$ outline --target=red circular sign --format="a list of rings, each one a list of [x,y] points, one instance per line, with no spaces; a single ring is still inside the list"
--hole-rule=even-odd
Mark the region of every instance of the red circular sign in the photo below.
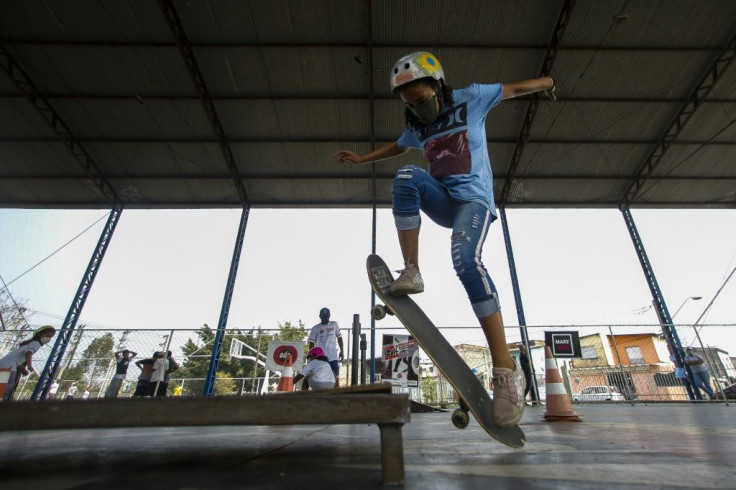
[[[277,347],[274,351],[272,360],[279,366],[284,366],[287,353],[290,353],[292,357],[292,362],[296,362],[298,355],[297,349],[293,346],[289,345],[282,345]]]

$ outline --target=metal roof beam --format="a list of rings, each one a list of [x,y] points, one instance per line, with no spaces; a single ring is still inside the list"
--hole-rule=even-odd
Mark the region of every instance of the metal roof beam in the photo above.
[[[156,139],[130,138],[91,138],[77,138],[77,142],[84,143],[139,144],[213,144],[218,143],[217,139],[205,138],[188,138],[180,139],[176,138]],[[544,139],[528,138],[527,143],[550,145],[649,145],[656,144],[657,140],[585,139]],[[286,145],[297,144],[365,143],[365,141],[352,138],[306,139],[290,140],[274,137],[273,139],[255,138],[251,139],[237,138],[229,138],[228,143],[233,144],[268,144],[277,143]],[[670,142],[671,146],[687,145],[731,146],[736,145],[736,141],[684,140]],[[11,143],[55,143],[57,139],[20,137],[0,138],[0,143],[6,142]],[[489,139],[488,143],[499,144],[515,144],[517,139]]]
[[[244,181],[269,180],[325,180],[346,181],[370,179],[373,174],[348,174],[350,175],[317,173],[311,174],[254,174],[240,175]],[[221,180],[229,179],[231,175],[198,174],[194,175],[176,174],[136,175],[107,175],[108,181],[123,180]],[[622,180],[628,180],[629,176],[607,175],[565,175],[529,174],[514,177],[519,181],[539,180],[552,181],[602,181],[606,182]],[[75,181],[80,177],[65,175],[0,175],[0,180],[44,180]],[[658,177],[659,181],[736,181],[736,176],[673,176],[669,175]],[[394,171],[374,175],[377,180],[393,180],[395,175]],[[497,181],[509,179],[507,175],[495,175],[493,179]]]
[[[34,107],[42,118],[51,128],[62,142],[64,146],[81,166],[87,176],[77,178],[86,178],[92,181],[95,188],[104,199],[114,205],[121,202],[116,192],[109,184],[90,155],[63,119],[56,111],[45,96],[40,91],[24,70],[20,66],[4,45],[0,44],[0,67],[26,98]]]
[[[267,101],[277,103],[281,101],[348,101],[352,102],[373,101],[396,101],[396,96],[376,96],[358,97],[350,95],[282,95],[271,97],[264,95],[244,95],[234,96],[210,94],[210,100],[215,101],[231,102],[240,101]],[[163,95],[157,94],[143,95],[139,94],[133,95],[129,93],[121,94],[88,93],[64,94],[48,94],[44,96],[49,100],[57,99],[64,100],[94,100],[98,101],[119,100],[129,100],[144,104],[146,100],[157,101],[192,101],[201,99],[198,95]],[[646,103],[684,103],[688,101],[687,97],[673,98],[649,97],[566,97],[561,103],[631,103],[639,104]],[[703,103],[736,103],[736,98],[710,98]],[[23,96],[11,94],[0,94],[0,99],[19,99]],[[516,100],[532,99],[532,96],[527,95],[514,98]]]
[[[146,48],[177,47],[175,43],[161,42],[95,41],[71,41],[67,40],[49,41],[25,40],[21,39],[7,40],[0,41],[9,46],[67,47],[99,47]],[[573,45],[567,44],[562,48],[566,51],[628,52],[706,52],[719,51],[721,47],[692,46],[625,46]],[[297,43],[289,42],[281,43],[273,42],[260,44],[256,43],[214,43],[210,42],[204,43],[188,43],[193,48],[237,48],[260,49],[297,47],[302,48],[332,48],[361,49],[366,48],[365,44],[333,43]],[[550,46],[530,44],[477,44],[471,45],[446,43],[444,44],[432,44],[433,49],[437,50],[441,49],[484,50],[492,49],[525,50],[547,50]],[[426,49],[427,44],[389,44],[373,43],[373,47],[377,49],[398,49],[413,50]]]
[[[620,208],[625,209],[629,207],[661,161],[664,156],[693,114],[705,99],[736,57],[736,32],[734,32],[726,46],[714,62],[710,65],[705,74],[689,95],[686,101],[677,113],[656,144],[656,146],[642,164],[620,200]]]
[[[509,167],[509,174],[510,178],[504,183],[499,200],[501,206],[504,206],[508,199],[514,182],[514,177],[517,171],[525,145],[529,138],[539,104],[539,99],[538,94],[533,94],[530,101]],[[566,0],[563,4],[545,56],[539,76],[546,76],[550,74],[567,26],[575,4],[575,0]]]
[[[171,0],[159,0],[159,4],[165,19],[178,46],[185,65],[191,77],[193,83],[197,91],[209,121],[214,132],[224,157],[234,184],[243,205],[248,205],[248,200],[246,191],[239,174],[235,158],[225,134],[206,85],[205,81],[185,32],[179,16]]]
[[[370,209],[374,204],[372,197],[337,201],[329,201],[321,199],[272,201],[264,202],[249,202],[250,208],[272,209],[281,208],[301,208]],[[238,201],[228,201],[205,199],[199,201],[188,200],[184,201],[171,200],[159,201],[149,200],[126,204],[125,209],[200,209],[204,207],[221,209],[226,208],[242,209],[242,204]],[[618,203],[614,201],[601,201],[591,200],[563,202],[550,200],[534,199],[521,202],[510,202],[505,205],[506,209],[548,208],[552,209],[581,208],[618,209]],[[736,209],[736,201],[696,201],[654,201],[637,204],[631,208],[646,209]],[[97,204],[86,201],[59,201],[45,200],[26,203],[15,201],[0,201],[0,207],[7,208],[97,209],[106,209],[107,204]],[[391,198],[376,200],[377,207],[386,208],[391,207]]]

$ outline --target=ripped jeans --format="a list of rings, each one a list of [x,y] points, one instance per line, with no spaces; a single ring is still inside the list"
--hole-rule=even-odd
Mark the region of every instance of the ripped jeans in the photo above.
[[[420,209],[434,222],[445,228],[452,228],[451,249],[452,259],[456,273],[463,284],[476,316],[482,318],[501,310],[496,289],[481,260],[482,247],[491,223],[496,218],[485,205],[479,202],[470,202],[457,200],[450,195],[447,188],[423,169],[415,166],[405,166],[397,171],[393,185],[393,211],[396,227],[400,230],[411,230],[421,225]]]

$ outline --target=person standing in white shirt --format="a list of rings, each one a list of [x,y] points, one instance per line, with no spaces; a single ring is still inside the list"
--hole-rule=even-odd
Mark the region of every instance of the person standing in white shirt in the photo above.
[[[339,362],[344,359],[344,351],[343,342],[338,323],[334,321],[330,321],[330,310],[325,307],[320,310],[319,315],[321,322],[312,328],[308,337],[309,349],[319,347],[323,349],[335,376],[335,387],[339,387]],[[336,347],[339,346],[339,355]]]
[[[48,394],[47,399],[54,399],[58,391],[59,385],[58,381],[55,380],[50,387],[49,390]]]
[[[164,383],[167,369],[168,371],[169,360],[165,357],[163,352],[156,352],[154,354],[153,373],[150,380],[153,390],[152,396],[161,396],[158,391],[164,387],[160,386]]]

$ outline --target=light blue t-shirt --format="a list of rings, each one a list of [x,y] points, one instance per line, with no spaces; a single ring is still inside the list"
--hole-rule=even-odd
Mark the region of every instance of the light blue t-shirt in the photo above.
[[[473,84],[465,88],[453,90],[454,106],[444,106],[436,121],[429,126],[424,126],[420,129],[407,128],[397,141],[399,147],[421,149],[429,165],[429,173],[445,185],[453,198],[463,201],[477,201],[482,203],[496,216],[493,189],[493,179],[485,129],[486,116],[490,110],[501,102],[503,84]]]

